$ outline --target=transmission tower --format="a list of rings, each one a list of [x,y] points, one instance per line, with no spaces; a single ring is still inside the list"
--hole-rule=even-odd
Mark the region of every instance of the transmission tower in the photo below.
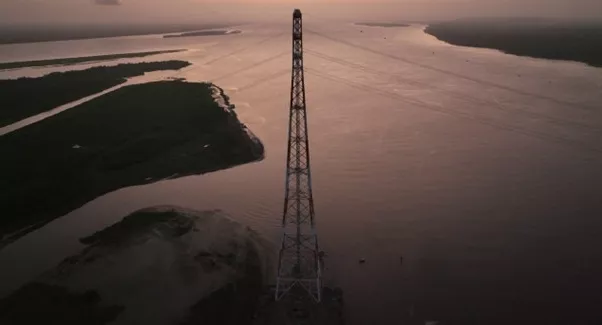
[[[307,126],[307,115],[305,97],[305,89],[303,63],[302,16],[300,9],[296,9],[293,14],[292,47],[292,73],[286,179],[284,210],[282,221],[283,235],[279,258],[275,298],[279,300],[292,291],[298,292],[302,288],[316,301],[320,303],[322,290],[321,277],[321,262],[319,257],[318,242],[314,222],[314,209],[311,184],[310,159]]]

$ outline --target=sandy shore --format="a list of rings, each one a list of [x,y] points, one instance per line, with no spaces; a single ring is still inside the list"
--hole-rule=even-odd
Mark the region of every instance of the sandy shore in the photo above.
[[[272,276],[273,248],[254,231],[231,220],[222,211],[196,211],[170,206],[164,206],[140,210],[126,217],[120,222],[82,239],[87,246],[79,254],[67,258],[55,268],[45,273],[0,302],[0,323],[7,324],[49,323],[76,324],[196,324],[218,321],[222,324],[244,324],[252,319],[258,299],[265,284]]]

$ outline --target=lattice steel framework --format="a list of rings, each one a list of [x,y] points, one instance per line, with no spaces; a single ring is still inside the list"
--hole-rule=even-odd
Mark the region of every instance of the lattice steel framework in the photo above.
[[[318,242],[314,222],[314,210],[311,181],[309,143],[308,139],[303,62],[302,15],[300,10],[296,9],[293,14],[292,55],[292,72],[288,145],[284,208],[282,223],[283,230],[282,245],[280,249],[276,289],[276,301],[280,299],[297,286],[305,289],[318,303],[321,299],[322,284],[321,279],[321,264],[318,254]]]

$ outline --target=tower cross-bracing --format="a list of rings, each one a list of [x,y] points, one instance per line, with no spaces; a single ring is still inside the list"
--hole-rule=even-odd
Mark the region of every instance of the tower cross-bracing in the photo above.
[[[293,14],[292,45],[292,70],[289,125],[284,208],[282,223],[283,234],[279,257],[275,298],[279,300],[292,290],[302,288],[318,303],[321,299],[322,284],[321,279],[321,263],[314,220],[314,208],[311,181],[310,161],[303,63],[302,17],[300,9],[296,9]]]

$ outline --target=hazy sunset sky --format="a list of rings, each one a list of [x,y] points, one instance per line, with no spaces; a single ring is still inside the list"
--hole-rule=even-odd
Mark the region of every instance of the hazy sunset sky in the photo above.
[[[269,20],[280,16],[296,6],[307,12],[325,17],[345,19],[398,19],[449,19],[474,16],[535,16],[598,17],[602,16],[602,0],[0,0],[0,23],[7,23],[103,23],[199,22],[199,20]]]

